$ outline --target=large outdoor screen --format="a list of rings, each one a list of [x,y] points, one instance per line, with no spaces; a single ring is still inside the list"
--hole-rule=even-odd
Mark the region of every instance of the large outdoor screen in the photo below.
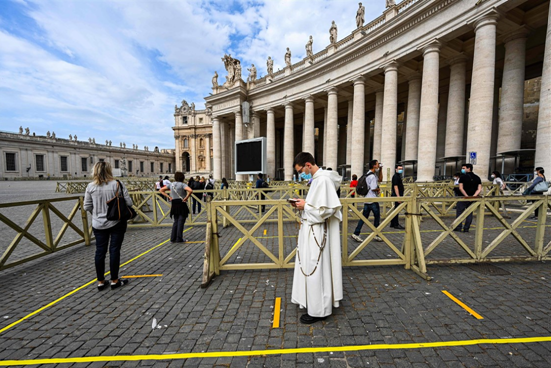
[[[266,139],[263,137],[236,142],[236,158],[235,163],[236,174],[252,174],[265,173],[266,169]]]

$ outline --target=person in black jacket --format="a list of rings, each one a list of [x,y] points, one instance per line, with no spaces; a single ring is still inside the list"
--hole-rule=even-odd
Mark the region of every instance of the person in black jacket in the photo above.
[[[396,197],[404,197],[404,187],[402,179],[403,166],[398,164],[395,167],[395,173],[392,178],[391,196]],[[390,228],[401,229],[406,229],[399,224],[399,215],[397,214],[391,221]],[[395,202],[394,208],[397,208],[401,202]]]
[[[468,163],[463,165],[461,170],[462,174],[459,181],[459,192],[465,197],[478,197],[482,190],[482,185],[480,177],[472,172],[473,168],[472,164]],[[460,216],[467,208],[474,203],[470,201],[462,201],[457,203],[457,211],[456,218]],[[469,232],[469,230],[473,217],[472,211],[466,218],[463,227],[463,232]],[[453,231],[461,231],[462,224],[460,223]]]

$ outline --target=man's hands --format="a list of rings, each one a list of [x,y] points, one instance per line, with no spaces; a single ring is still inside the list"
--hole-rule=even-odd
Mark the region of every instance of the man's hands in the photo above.
[[[303,199],[296,199],[296,201],[290,202],[293,207],[299,210],[304,210],[305,204],[305,200]]]

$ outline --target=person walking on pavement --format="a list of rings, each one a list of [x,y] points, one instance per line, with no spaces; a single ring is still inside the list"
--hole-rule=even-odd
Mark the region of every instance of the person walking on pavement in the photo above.
[[[391,196],[396,197],[404,197],[404,187],[402,179],[403,166],[398,164],[395,167],[395,173],[392,178],[392,192]],[[406,229],[399,224],[399,214],[396,214],[391,221],[390,227],[397,229]],[[401,202],[395,202],[394,208],[397,208]]]
[[[257,175],[257,179],[255,187],[257,189],[262,189],[266,187],[264,183],[263,176],[262,172]],[[260,200],[265,200],[265,196],[263,192],[259,191],[258,194]],[[265,205],[262,205],[261,208],[261,212],[264,212],[265,210]]]
[[[378,197],[380,190],[378,184],[382,177],[382,172],[380,169],[381,166],[377,160],[372,160],[369,164],[369,170],[366,177],[366,182],[368,191],[365,198],[374,198]],[[374,226],[378,228],[380,221],[380,207],[378,202],[368,202],[364,204],[363,215],[367,220],[371,212],[373,212],[374,220]],[[357,242],[363,242],[363,239],[359,236],[364,223],[364,221],[360,218],[354,232],[350,237]],[[382,240],[379,236],[375,236],[375,241],[382,242]]]
[[[127,207],[131,207],[133,203],[126,188],[118,181],[114,179],[111,165],[107,162],[100,161],[96,163],[93,168],[93,181],[86,187],[84,202],[83,206],[84,210],[92,213],[92,227],[96,241],[95,264],[96,274],[98,282],[97,289],[100,291],[110,286],[112,290],[127,284],[129,280],[119,278],[120,258],[120,253],[125,234],[127,227],[127,220],[107,220],[108,206],[107,202],[114,198],[121,189]],[[110,284],[105,278],[105,259],[109,247],[110,260],[109,264],[110,268],[111,279]]]
[[[480,177],[472,172],[473,168],[472,164],[468,163],[463,165],[461,171],[462,174],[459,181],[459,192],[466,198],[479,196],[482,190],[482,185]],[[472,222],[473,216],[472,212],[466,217],[464,225],[461,223],[453,230],[459,232],[468,232]],[[469,207],[474,203],[470,201],[461,201],[457,203],[456,219]]]
[[[313,156],[307,152],[301,152],[295,157],[293,165],[295,170],[299,173],[312,174],[312,182],[306,198],[290,200],[292,206],[299,211],[301,224],[298,236],[295,266],[292,291],[292,303],[298,304],[300,308],[306,308],[307,312],[300,317],[300,322],[304,324],[311,324],[325,319],[332,314],[332,308],[338,308],[343,296],[340,229],[340,222],[342,221],[341,204],[336,192],[340,185],[341,179],[337,172],[324,170],[318,167]]]

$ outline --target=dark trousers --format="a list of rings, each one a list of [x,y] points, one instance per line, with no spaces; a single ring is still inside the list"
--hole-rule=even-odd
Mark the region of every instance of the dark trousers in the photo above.
[[[462,202],[457,202],[456,209],[456,218],[457,218],[469,207],[473,204],[473,202],[461,201]],[[473,219],[473,215],[471,212],[466,218],[463,226],[463,230],[469,230],[470,227]],[[461,230],[462,225],[461,223],[454,229],[457,230]]]
[[[397,214],[392,218],[391,222],[391,226],[398,226],[399,224],[399,214]],[[399,204],[398,202],[395,202],[394,208],[396,208],[400,205]]]
[[[265,200],[265,195],[263,193],[259,193],[259,199],[261,200]],[[264,212],[265,210],[265,205],[262,205],[261,208],[261,212]]]
[[[192,204],[192,211],[194,215],[196,212],[196,208],[198,209],[197,212],[198,213],[202,212],[201,211],[201,204],[200,200],[198,200],[194,198],[191,199],[193,199]]]
[[[170,237],[171,242],[183,242],[183,234],[184,226],[186,218],[185,216],[177,214],[173,215],[173,225],[171,235],[171,239]]]
[[[380,222],[380,207],[378,202],[373,203],[369,204],[364,204],[363,215],[366,219],[368,219],[371,212],[373,212],[374,219],[374,223],[375,227],[378,227]],[[364,221],[360,219],[354,232],[355,235],[359,235],[363,226],[364,222]]]
[[[110,265],[111,280],[116,280],[119,278],[120,256],[120,251],[124,238],[127,227],[127,221],[120,221],[118,224],[108,229],[93,229],[96,240],[95,267],[98,281],[103,281],[105,278],[105,260],[108,248],[109,248],[110,258],[109,267]]]

